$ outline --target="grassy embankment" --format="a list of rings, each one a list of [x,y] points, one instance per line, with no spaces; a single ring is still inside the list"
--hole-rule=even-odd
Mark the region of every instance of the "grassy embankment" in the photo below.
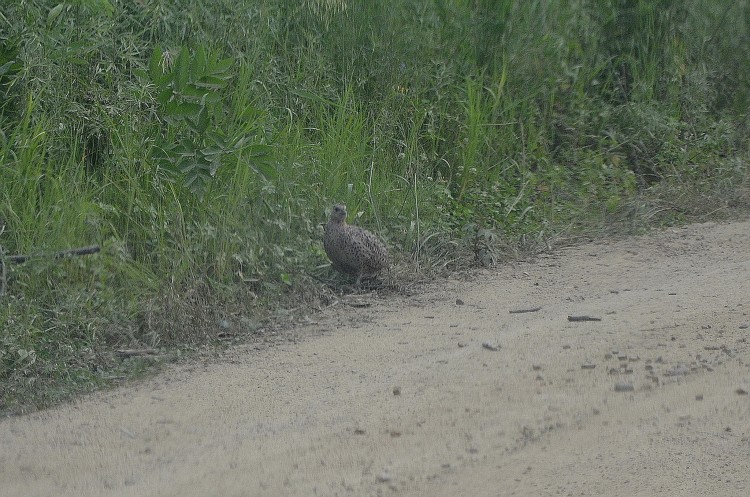
[[[0,239],[7,255],[46,252],[96,243],[104,247],[99,255],[61,260],[41,257],[20,266],[8,265],[5,293],[0,299],[0,410],[42,405],[134,373],[145,362],[119,360],[112,351],[125,347],[154,347],[169,351],[216,340],[223,319],[233,333],[253,332],[264,316],[296,299],[314,300],[331,276],[320,242],[326,207],[339,200],[387,240],[401,268],[431,271],[474,262],[491,263],[505,254],[581,233],[633,230],[725,212],[740,201],[747,174],[750,43],[750,7],[747,1],[447,1],[267,0],[240,2],[82,0],[62,3],[32,0],[6,3],[0,10],[0,215],[5,227]]]

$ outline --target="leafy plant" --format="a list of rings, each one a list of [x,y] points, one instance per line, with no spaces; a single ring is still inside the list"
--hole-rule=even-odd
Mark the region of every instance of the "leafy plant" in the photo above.
[[[159,105],[159,113],[168,126],[154,149],[157,163],[174,178],[180,178],[185,187],[201,196],[205,193],[218,170],[229,157],[236,157],[246,151],[251,166],[261,166],[267,174],[270,146],[257,140],[257,124],[252,118],[259,114],[258,110],[250,106],[245,108],[240,117],[241,125],[230,129],[221,128],[227,121],[223,93],[232,77],[233,58],[220,59],[214,54],[199,47],[192,56],[187,48],[183,47],[176,58],[157,47],[151,57],[148,74],[156,89],[156,99]]]

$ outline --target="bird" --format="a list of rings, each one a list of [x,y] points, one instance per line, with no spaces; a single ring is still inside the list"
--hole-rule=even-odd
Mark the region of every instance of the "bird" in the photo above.
[[[333,208],[329,219],[325,227],[323,242],[325,251],[331,261],[333,268],[341,273],[356,277],[356,286],[360,286],[361,280],[375,277],[388,265],[388,253],[386,245],[375,235],[368,230],[346,223],[347,212],[345,204],[336,204]]]

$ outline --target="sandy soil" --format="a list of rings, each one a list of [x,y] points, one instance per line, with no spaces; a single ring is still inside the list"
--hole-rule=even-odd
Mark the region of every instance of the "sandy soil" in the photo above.
[[[750,309],[750,222],[695,225],[622,241],[581,246],[481,274],[473,281],[444,281],[413,297],[387,300],[368,295],[349,297],[322,314],[310,315],[316,322],[291,331],[298,341],[266,347],[233,348],[223,360],[177,367],[154,379],[37,414],[0,421],[0,496],[503,496],[518,495],[631,496],[750,496]],[[591,316],[601,321],[569,321],[568,316]],[[536,312],[512,313],[538,307]]]

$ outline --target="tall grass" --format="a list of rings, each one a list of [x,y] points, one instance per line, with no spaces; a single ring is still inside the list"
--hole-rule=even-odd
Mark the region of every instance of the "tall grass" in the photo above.
[[[92,0],[59,3],[35,0],[6,4],[0,13],[0,216],[5,226],[0,242],[6,253],[40,253],[99,242],[104,248],[98,256],[58,261],[40,256],[24,266],[8,266],[7,293],[0,300],[0,401],[5,408],[32,403],[42,405],[70,391],[105,383],[123,367],[112,351],[119,347],[179,347],[214,340],[229,321],[238,333],[255,329],[261,318],[283,303],[313,298],[331,276],[320,241],[327,210],[335,202],[347,203],[354,222],[376,229],[388,242],[398,261],[416,260],[421,268],[497,260],[503,248],[577,229],[605,227],[626,218],[634,225],[656,220],[642,199],[655,198],[666,222],[724,205],[724,196],[747,177],[747,128],[750,7],[749,2],[590,0],[383,1],[310,0],[123,2]],[[205,56],[217,63],[206,77],[196,61]],[[197,156],[203,169],[184,168]],[[197,170],[204,172],[196,189]]]

